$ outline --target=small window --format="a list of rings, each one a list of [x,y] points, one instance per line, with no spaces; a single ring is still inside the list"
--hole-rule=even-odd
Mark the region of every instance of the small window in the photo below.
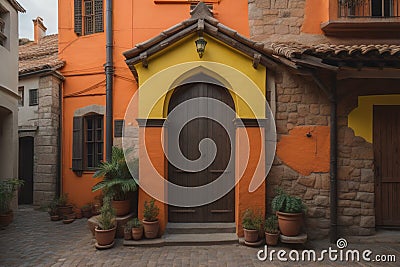
[[[102,32],[104,31],[103,20],[103,0],[74,0],[74,21],[75,25],[74,28],[77,35],[89,35],[95,33]]]
[[[38,105],[38,89],[30,89],[29,92],[29,106],[33,106]]]
[[[7,27],[6,22],[7,19],[5,18],[7,17],[9,12],[0,4],[0,44],[1,46],[5,46],[7,38],[7,34],[6,27]]]
[[[98,167],[99,163],[103,160],[103,116],[96,114],[94,115],[89,115],[84,117],[84,141],[85,139],[84,146],[84,163],[86,169],[92,169]]]
[[[20,98],[19,97],[18,103],[19,107],[23,107],[24,105],[24,86],[20,86],[18,89],[18,94]]]

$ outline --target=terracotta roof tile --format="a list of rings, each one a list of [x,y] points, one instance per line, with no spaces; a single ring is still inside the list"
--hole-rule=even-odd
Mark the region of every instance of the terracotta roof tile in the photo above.
[[[381,44],[381,45],[366,44],[360,45],[346,45],[326,44],[306,45],[298,43],[293,42],[289,43],[272,43],[270,46],[272,50],[274,55],[282,56],[288,58],[295,58],[299,57],[303,54],[311,55],[322,58],[327,56],[344,57],[351,57],[356,55],[365,57],[372,56],[391,56],[400,59],[400,45]]]
[[[28,72],[40,70],[49,68],[54,69],[58,69],[64,66],[64,62],[58,59],[58,34],[49,35],[42,38],[39,44],[32,42],[19,46],[19,74],[28,73]]]

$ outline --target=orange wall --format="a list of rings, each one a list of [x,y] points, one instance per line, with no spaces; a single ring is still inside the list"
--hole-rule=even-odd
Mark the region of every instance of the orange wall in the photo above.
[[[63,192],[68,193],[71,201],[79,206],[93,200],[95,194],[91,193],[91,187],[96,183],[96,179],[91,178],[93,172],[84,173],[82,177],[78,177],[71,171],[72,163],[72,123],[74,111],[79,108],[94,104],[105,105],[105,77],[104,73],[105,55],[105,32],[79,37],[74,33],[74,15],[73,10],[74,0],[58,0],[59,36],[59,58],[66,61],[65,67],[61,71],[66,78],[63,88],[63,105],[62,180]],[[114,15],[114,60],[115,68],[113,97],[114,101],[113,111],[114,119],[123,119],[129,101],[137,89],[137,84],[124,61],[123,52],[132,48],[137,44],[157,35],[162,31],[188,18],[190,4],[156,4],[150,0],[126,0],[124,1],[113,1]],[[222,23],[236,30],[245,36],[249,35],[247,8],[247,0],[236,0],[234,5],[229,1],[222,1],[214,6],[216,17]],[[87,90],[94,85],[98,85],[94,89],[81,93],[79,97],[71,97],[71,94]]]
[[[301,32],[305,33],[314,34],[323,34],[323,31],[321,29],[321,23],[329,21],[329,12],[330,12],[329,8],[331,0],[306,0],[304,19],[303,24],[301,28]]]

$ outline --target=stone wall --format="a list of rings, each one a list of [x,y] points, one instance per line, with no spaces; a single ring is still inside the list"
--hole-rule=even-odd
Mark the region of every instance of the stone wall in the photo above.
[[[312,81],[291,73],[287,69],[283,68],[276,72],[276,81],[277,109],[275,118],[278,138],[278,142],[285,136],[289,135],[290,131],[296,127],[313,126],[328,126],[330,117],[330,107],[328,99]],[[272,168],[267,178],[267,207],[269,214],[271,211],[270,204],[277,187],[281,187],[288,193],[301,197],[307,206],[306,229],[313,229],[313,231],[307,231],[310,238],[321,238],[328,235],[330,225],[329,220],[329,173],[325,172],[314,172],[305,176],[290,167],[277,155]]]
[[[51,75],[39,78],[39,96],[38,119],[38,128],[35,139],[34,155],[34,184],[33,193],[34,205],[42,205],[46,204],[54,198],[56,194],[57,165],[58,165],[58,148],[59,142],[58,138],[59,122],[60,109],[59,102],[59,93],[61,81],[57,78]]]

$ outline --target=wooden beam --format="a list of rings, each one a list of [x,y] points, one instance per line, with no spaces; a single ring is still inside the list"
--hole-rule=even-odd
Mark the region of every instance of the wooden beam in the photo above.
[[[338,80],[351,79],[400,79],[400,69],[390,68],[362,68],[358,70],[351,68],[342,68],[338,71],[337,78]]]

